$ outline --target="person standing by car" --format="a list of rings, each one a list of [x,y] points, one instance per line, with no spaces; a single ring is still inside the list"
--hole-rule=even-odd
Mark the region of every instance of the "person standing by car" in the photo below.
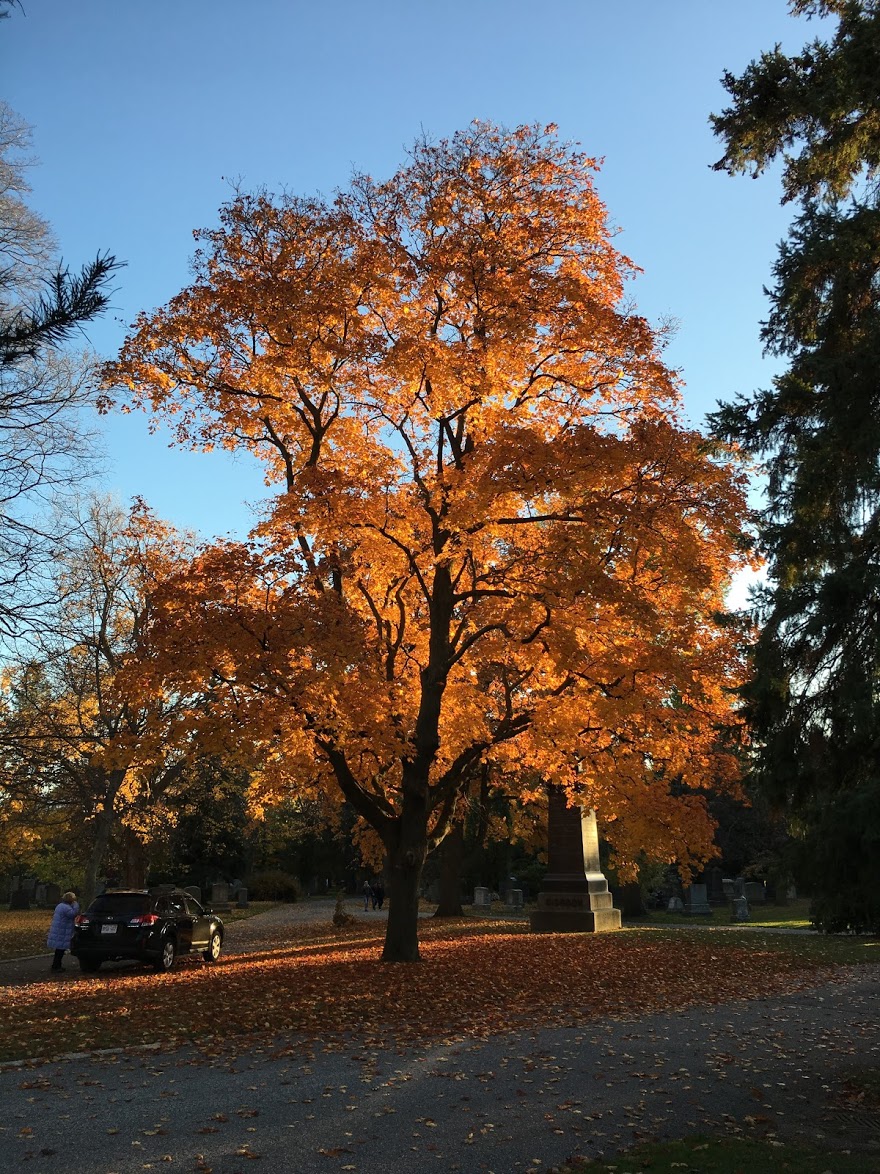
[[[68,890],[62,897],[54,912],[47,940],[48,947],[54,950],[54,958],[50,969],[54,972],[62,971],[62,960],[65,952],[69,949],[74,929],[74,920],[79,912],[79,906],[74,892]]]

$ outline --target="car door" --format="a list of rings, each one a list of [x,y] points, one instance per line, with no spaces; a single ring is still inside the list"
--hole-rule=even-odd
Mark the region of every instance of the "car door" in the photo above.
[[[177,929],[177,953],[182,955],[191,952],[193,948],[193,939],[194,919],[192,915],[187,909],[185,899],[173,894],[170,899],[171,908]]]
[[[186,897],[185,902],[188,914],[192,917],[192,948],[197,951],[206,949],[209,941],[211,920],[205,913],[200,904],[191,897]]]

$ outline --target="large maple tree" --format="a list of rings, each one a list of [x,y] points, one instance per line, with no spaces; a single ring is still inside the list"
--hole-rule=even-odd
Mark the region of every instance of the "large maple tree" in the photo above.
[[[524,794],[552,781],[597,807],[624,864],[645,848],[686,865],[711,852],[711,826],[699,788],[733,778],[737,766],[718,733],[732,722],[730,695],[742,672],[738,631],[718,618],[729,576],[745,559],[743,485],[730,456],[679,420],[677,376],[661,361],[661,340],[623,299],[634,265],[619,253],[594,183],[595,162],[558,140],[553,127],[507,130],[476,122],[449,140],[416,142],[405,165],[385,183],[360,174],[333,201],[241,193],[222,209],[219,228],[200,232],[192,283],[163,308],[140,317],[107,375],[107,401],[152,408],[184,445],[248,450],[262,458],[277,492],[248,543],[213,544],[153,602],[151,635],[162,681],[172,669],[183,690],[211,685],[248,741],[261,745],[262,786],[344,797],[381,839],[388,859],[390,910],[384,958],[416,960],[419,879],[426,854],[447,834],[461,797],[482,763]]]

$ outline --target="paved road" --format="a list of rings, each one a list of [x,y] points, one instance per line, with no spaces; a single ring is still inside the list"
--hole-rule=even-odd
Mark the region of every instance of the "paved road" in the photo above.
[[[793,996],[650,1016],[637,1021],[603,1020],[581,1029],[538,1030],[494,1039],[373,1053],[354,1043],[339,1050],[306,1052],[291,1038],[209,1060],[190,1051],[123,1053],[0,1070],[0,1169],[83,1174],[127,1174],[146,1169],[276,1174],[353,1171],[363,1174],[418,1174],[422,1171],[486,1172],[545,1171],[575,1152],[609,1154],[642,1139],[680,1136],[704,1130],[765,1134],[860,1150],[880,1169],[880,1124],[874,1115],[844,1106],[838,1099],[841,1077],[858,1065],[880,1066],[880,965],[849,971],[846,981]]]

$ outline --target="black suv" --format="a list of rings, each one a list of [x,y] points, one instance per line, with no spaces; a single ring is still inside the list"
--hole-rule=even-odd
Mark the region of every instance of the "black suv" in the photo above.
[[[70,949],[84,972],[95,972],[104,960],[131,959],[151,963],[158,972],[169,971],[178,955],[201,954],[206,962],[215,962],[220,956],[224,932],[223,923],[217,915],[202,907],[188,892],[176,891],[155,896],[144,890],[111,890],[95,898],[87,910],[76,917],[73,937]]]

